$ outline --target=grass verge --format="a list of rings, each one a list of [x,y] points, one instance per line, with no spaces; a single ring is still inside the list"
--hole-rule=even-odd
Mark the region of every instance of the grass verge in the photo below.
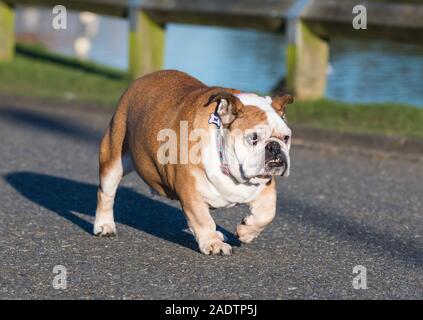
[[[126,73],[89,63],[47,52],[41,47],[18,44],[16,57],[12,63],[0,63],[0,95],[47,99],[53,101],[69,101],[82,104],[97,105],[107,107],[115,107],[120,96],[131,82]],[[311,102],[296,102],[288,109],[288,120],[292,123],[318,128],[331,129],[346,132],[372,133],[404,137],[423,138],[423,108],[418,108],[405,105],[391,104],[349,104],[324,99]]]
[[[120,96],[131,82],[125,73],[113,69],[51,53],[38,46],[29,46],[18,44],[15,59],[10,63],[0,62],[0,94],[11,96],[46,99],[54,101],[69,101],[84,104],[100,105],[109,107],[116,106]]]
[[[295,102],[288,110],[287,118],[290,122],[317,128],[329,129],[333,129],[344,132],[379,134],[393,136],[417,138],[423,138],[423,108],[418,108],[406,105],[402,105],[386,103],[382,104],[351,104],[323,99],[310,102]]]

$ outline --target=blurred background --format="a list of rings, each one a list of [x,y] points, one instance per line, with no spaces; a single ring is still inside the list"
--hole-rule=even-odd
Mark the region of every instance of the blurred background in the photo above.
[[[238,88],[242,90],[265,93],[270,92],[286,73],[285,62],[286,37],[282,34],[276,34],[251,30],[179,24],[170,23],[167,27],[164,68],[178,69],[189,73],[210,85],[218,85]],[[327,98],[345,102],[395,102],[423,106],[423,47],[418,45],[391,42],[382,40],[352,40],[336,36],[331,42],[326,94]],[[19,40],[42,43],[50,51],[86,59],[124,71],[128,68],[128,48],[127,43],[129,28],[128,20],[82,12],[68,11],[68,30],[64,32],[57,32],[51,28],[51,8],[42,9],[34,7],[18,6],[16,20],[16,31]]]
[[[418,0],[399,1],[383,0],[367,1],[369,21],[367,30],[354,30],[352,24],[354,2],[341,3],[326,0],[302,1],[264,1],[259,4],[252,0],[227,2],[223,1],[205,2],[169,1],[142,1],[148,15],[124,10],[118,14],[102,14],[104,10],[97,10],[97,4],[112,3],[114,9],[116,1],[72,1],[72,8],[79,11],[67,9],[66,30],[57,30],[52,27],[54,17],[52,1],[4,1],[15,6],[13,10],[4,5],[0,17],[5,23],[8,11],[14,11],[13,33],[16,47],[14,57],[9,59],[0,59],[0,94],[4,97],[17,97],[113,108],[129,83],[138,76],[162,68],[183,70],[209,85],[230,87],[262,94],[271,94],[277,91],[286,91],[297,96],[297,108],[292,108],[289,119],[292,123],[309,127],[354,133],[364,133],[411,138],[423,138],[423,81],[422,6]],[[299,14],[306,19],[307,27],[296,25],[303,40],[288,40],[290,21],[300,21]],[[291,43],[294,51],[293,58],[287,57]],[[298,41],[306,43],[305,50]],[[308,34],[312,34],[311,39],[305,40]],[[121,7],[129,6],[123,1]]]

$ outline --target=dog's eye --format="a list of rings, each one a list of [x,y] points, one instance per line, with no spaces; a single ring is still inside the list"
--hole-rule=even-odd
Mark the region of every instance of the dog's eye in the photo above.
[[[256,145],[258,141],[258,136],[256,132],[252,133],[252,134],[248,136],[248,140],[251,144]]]
[[[289,139],[290,141],[290,136],[287,135],[283,137],[285,138],[283,139],[286,145],[287,143],[288,145]]]

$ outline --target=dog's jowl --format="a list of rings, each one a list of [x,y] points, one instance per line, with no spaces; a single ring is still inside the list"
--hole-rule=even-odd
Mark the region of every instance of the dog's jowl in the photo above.
[[[207,254],[230,254],[232,250],[230,245],[225,242],[222,234],[216,230],[216,225],[210,214],[210,209],[231,206],[244,203],[249,205],[250,213],[236,228],[237,235],[242,242],[251,242],[273,220],[276,210],[276,199],[275,176],[289,176],[291,132],[285,121],[286,106],[294,101],[290,95],[281,95],[271,98],[220,87],[209,87],[192,77],[179,71],[166,70],[150,74],[136,80],[123,95],[101,144],[99,161],[100,169],[100,181],[94,229],[94,235],[109,236],[116,234],[113,212],[114,199],[118,185],[123,176],[134,171],[155,191],[164,196],[179,200],[187,220],[202,253]]]

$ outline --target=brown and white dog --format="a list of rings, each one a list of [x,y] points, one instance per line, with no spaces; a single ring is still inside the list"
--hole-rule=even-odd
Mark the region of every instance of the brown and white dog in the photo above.
[[[242,242],[251,242],[273,219],[276,212],[276,200],[275,175],[285,176],[289,174],[290,159],[291,131],[284,120],[287,105],[293,101],[290,95],[282,95],[271,98],[220,87],[209,87],[193,77],[178,71],[164,70],[141,77],[132,84],[123,95],[101,144],[99,163],[100,182],[94,229],[94,235],[109,236],[116,234],[113,212],[114,197],[121,178],[134,170],[150,187],[161,195],[179,200],[191,230],[196,238],[201,252],[205,254],[230,254],[232,250],[230,245],[224,242],[224,236],[216,230],[216,225],[210,214],[210,209],[231,206],[244,203],[250,206],[251,212],[237,227],[237,235]],[[177,154],[169,155],[172,145],[162,155],[163,147],[162,139],[164,130],[175,132],[179,141]],[[181,123],[185,123],[188,132],[201,130],[200,141],[190,134],[188,140],[182,137]],[[193,147],[198,148],[201,161],[189,161]],[[181,147],[185,142],[190,154],[182,154]]]

